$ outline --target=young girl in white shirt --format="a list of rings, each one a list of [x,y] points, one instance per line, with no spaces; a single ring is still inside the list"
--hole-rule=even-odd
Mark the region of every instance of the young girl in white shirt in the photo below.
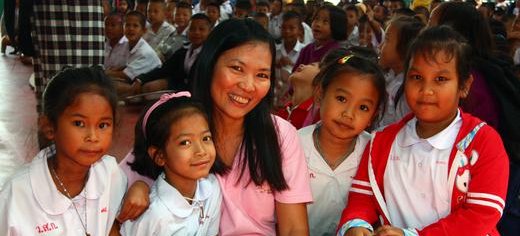
[[[0,235],[108,235],[110,231],[126,189],[126,177],[120,169],[114,157],[105,155],[111,144],[117,105],[117,96],[111,80],[107,78],[101,68],[92,67],[76,69],[66,69],[58,74],[49,82],[43,96],[43,116],[40,120],[43,134],[55,144],[42,150],[32,161],[20,170],[9,180],[0,194]]]
[[[298,132],[307,161],[310,174],[310,181],[314,202],[307,205],[309,220],[310,235],[334,235],[342,210],[345,206],[349,190],[358,167],[364,149],[371,136],[365,131],[372,123],[381,107],[384,107],[386,97],[384,76],[376,63],[347,51],[347,55],[340,56],[323,68],[314,80],[320,85],[318,98],[320,102],[320,112],[321,122],[301,129]]]
[[[150,194],[151,203],[147,211],[135,221],[126,221],[122,226],[121,235],[217,235],[220,221],[220,208],[222,196],[216,177],[209,173],[215,159],[216,153],[208,123],[208,118],[201,104],[192,100],[189,91],[164,95],[146,111],[136,125],[136,135],[134,147],[135,162],[129,164],[133,170],[156,180]]]

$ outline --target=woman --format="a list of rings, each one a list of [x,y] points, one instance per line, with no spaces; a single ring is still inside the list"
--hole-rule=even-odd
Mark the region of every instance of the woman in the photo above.
[[[217,158],[212,170],[217,176],[223,193],[222,212],[220,235],[242,235],[249,234],[272,235],[308,235],[306,204],[312,200],[309,184],[309,177],[304,156],[297,136],[296,129],[286,121],[270,114],[270,106],[273,95],[274,67],[275,44],[268,32],[257,23],[249,19],[242,20],[230,19],[218,25],[209,36],[192,71],[190,78],[193,82],[193,94],[195,98],[200,99],[209,110],[209,115],[214,128],[212,132],[217,152]],[[138,165],[137,161],[130,165],[135,170]],[[123,162],[123,169],[128,160],[128,156]]]

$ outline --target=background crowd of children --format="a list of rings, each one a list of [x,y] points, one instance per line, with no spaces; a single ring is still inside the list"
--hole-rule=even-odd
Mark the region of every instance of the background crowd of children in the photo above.
[[[477,0],[465,2],[387,0],[341,1],[336,5],[318,0],[284,2],[280,0],[202,0],[195,2],[155,0],[103,0],[104,28],[103,66],[61,70],[49,83],[42,97],[41,131],[53,144],[40,152],[34,161],[13,176],[0,193],[0,234],[21,235],[54,232],[100,235],[148,235],[152,234],[217,235],[263,234],[302,235],[517,235],[520,231],[520,30],[520,4],[501,0],[494,3]],[[165,94],[144,109],[136,125],[134,147],[117,167],[114,158],[105,155],[112,136],[117,102],[158,91]],[[7,30],[1,44],[14,47],[23,56],[33,53],[24,46],[19,10],[24,6],[16,1],[6,1],[3,25]],[[38,177],[51,187],[45,190],[34,184]],[[18,220],[41,208],[27,224]],[[89,214],[100,209],[102,217]]]

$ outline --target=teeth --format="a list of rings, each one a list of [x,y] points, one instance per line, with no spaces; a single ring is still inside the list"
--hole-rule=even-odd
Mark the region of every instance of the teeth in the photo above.
[[[247,104],[249,101],[249,99],[235,95],[231,94],[233,95],[230,95],[230,98],[239,103],[243,104]]]

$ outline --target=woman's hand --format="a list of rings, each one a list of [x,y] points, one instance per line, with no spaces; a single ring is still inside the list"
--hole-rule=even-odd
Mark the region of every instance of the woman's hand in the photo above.
[[[384,225],[380,227],[374,232],[374,235],[379,236],[404,236],[404,233],[402,229],[401,228],[393,227],[388,225]]]
[[[117,217],[117,220],[121,223],[129,219],[134,220],[140,216],[148,207],[150,203],[149,200],[149,192],[150,188],[145,182],[141,181],[136,181],[128,190],[123,200],[123,204],[120,213]]]

